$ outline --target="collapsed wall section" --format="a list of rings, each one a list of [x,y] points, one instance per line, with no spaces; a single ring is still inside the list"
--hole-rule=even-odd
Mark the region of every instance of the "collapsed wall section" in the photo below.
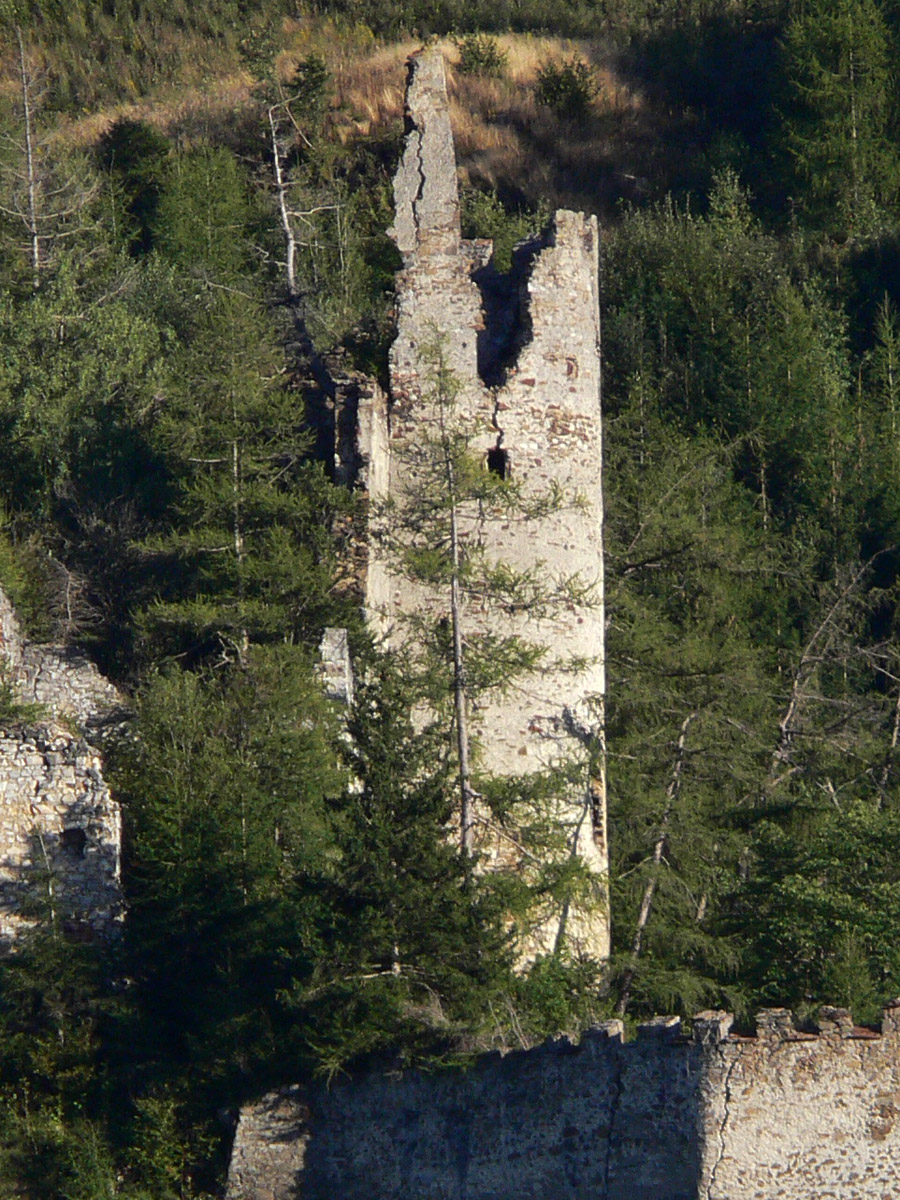
[[[396,513],[427,495],[436,444],[448,434],[465,439],[470,458],[510,482],[516,507],[492,510],[475,502],[458,506],[459,542],[523,582],[517,593],[498,602],[487,590],[463,594],[461,622],[468,645],[526,646],[540,655],[536,668],[518,675],[511,669],[498,686],[470,697],[469,712],[478,747],[476,768],[496,776],[526,776],[564,766],[582,778],[546,804],[566,855],[577,855],[595,880],[594,900],[564,914],[547,912],[525,950],[526,955],[552,951],[563,937],[572,949],[604,960],[609,954],[605,788],[602,772],[587,779],[602,736],[605,689],[597,220],[570,211],[557,212],[546,237],[532,247],[517,317],[503,326],[516,352],[494,388],[479,376],[479,343],[490,337],[475,274],[485,269],[491,245],[462,240],[457,180],[443,57],[427,50],[411,58],[407,98],[407,138],[395,185],[396,217],[391,232],[404,259],[397,281],[397,333],[390,355],[390,395],[365,397],[356,428],[355,449],[339,445],[338,475],[353,477],[343,464],[356,462],[370,503],[365,599],[369,621],[389,647],[416,647],[425,621],[436,627],[450,619],[450,589],[426,586],[398,568]],[[499,834],[483,812],[476,812],[476,837],[484,863],[502,870],[522,866],[514,840]]]
[[[0,588],[0,665],[18,703],[37,706],[39,711],[25,723],[10,719],[0,729],[0,948],[6,949],[36,920],[52,919],[72,938],[86,939],[108,935],[120,925],[123,909],[120,875],[121,813],[103,778],[101,755],[85,738],[123,709],[123,698],[84,655],[68,647],[33,644],[23,635],[12,604]]]
[[[226,1200],[281,1200],[300,1193],[309,1200],[603,1200],[796,1200],[833,1195],[845,1200],[879,1200],[894,1193],[900,1165],[900,1033],[896,1008],[889,1008],[881,1032],[856,1027],[845,1010],[826,1010],[818,1035],[799,1033],[783,1009],[760,1013],[755,1037],[732,1036],[729,1014],[706,1012],[694,1018],[692,1037],[684,1037],[677,1018],[658,1018],[639,1027],[636,1041],[624,1042],[618,1021],[585,1033],[577,1046],[561,1039],[531,1051],[486,1056],[469,1072],[377,1074],[308,1091],[284,1090],[243,1109],[237,1132]]]

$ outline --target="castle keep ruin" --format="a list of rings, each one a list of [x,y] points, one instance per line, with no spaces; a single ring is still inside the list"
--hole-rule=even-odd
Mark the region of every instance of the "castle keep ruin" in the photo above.
[[[0,725],[0,949],[8,948],[35,917],[52,917],[69,936],[84,939],[111,933],[120,921],[123,907],[120,880],[121,814],[102,776],[102,761],[97,749],[75,728],[89,735],[122,705],[122,698],[85,657],[66,647],[37,645],[24,638],[11,603],[0,588],[0,668],[19,704],[40,706],[34,719],[7,721]]]
[[[397,281],[397,333],[390,357],[390,395],[372,387],[357,397],[354,414],[338,413],[337,477],[365,489],[370,504],[365,603],[370,623],[390,647],[414,645],[424,622],[450,624],[450,595],[404,575],[384,527],[398,507],[412,506],[428,486],[423,461],[446,434],[448,420],[474,460],[516,485],[518,512],[489,512],[475,501],[458,506],[461,543],[527,583],[519,599],[494,604],[489,595],[463,597],[462,625],[469,644],[511,644],[516,637],[542,653],[536,669],[469,699],[469,716],[479,744],[477,768],[496,776],[533,775],[564,764],[580,768],[580,781],[568,783],[546,807],[565,847],[558,852],[579,857],[593,880],[593,898],[566,912],[546,912],[524,948],[528,954],[550,951],[563,939],[570,948],[603,960],[609,953],[605,792],[599,747],[605,693],[597,219],[566,211],[557,212],[547,236],[518,251],[518,289],[490,267],[491,243],[462,240],[455,157],[443,57],[430,49],[411,58],[407,94],[407,137],[394,185],[396,214],[391,233],[404,259]],[[475,803],[473,837],[487,867],[520,868],[515,842],[496,829]],[[530,603],[527,594],[542,589],[545,596]]]

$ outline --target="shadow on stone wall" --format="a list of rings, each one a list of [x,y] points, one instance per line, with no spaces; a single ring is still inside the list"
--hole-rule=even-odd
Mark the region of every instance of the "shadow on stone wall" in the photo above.
[[[759,1196],[803,1200],[826,1195],[867,1198],[893,1195],[900,1164],[900,1007],[886,1008],[881,1032],[856,1026],[846,1009],[822,1009],[818,1035],[797,1031],[787,1009],[760,1012],[755,1037],[732,1035],[729,1013],[698,1013],[687,1038],[677,1017],[661,1017],[640,1026],[635,1041],[625,1042],[618,1021],[587,1031],[576,1046],[561,1038],[531,1051],[484,1056],[470,1071],[372,1073],[325,1088],[282,1090],[241,1111],[229,1175],[227,1200],[446,1200],[759,1200]]]

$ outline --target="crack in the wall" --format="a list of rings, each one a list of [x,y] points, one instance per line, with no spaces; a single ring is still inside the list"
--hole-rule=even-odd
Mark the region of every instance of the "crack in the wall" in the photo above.
[[[706,1200],[714,1200],[713,1191],[719,1167],[724,1157],[726,1144],[725,1132],[731,1113],[731,1077],[739,1062],[739,1057],[735,1055],[725,1074],[722,1090],[723,1094],[723,1116],[716,1131],[719,1143],[717,1156],[711,1171],[706,1191]],[[724,1057],[725,1051],[724,1046],[718,1046],[717,1053]]]
[[[622,1047],[618,1046],[614,1055],[615,1067],[615,1074],[614,1087],[610,1110],[606,1150],[604,1158],[603,1183],[602,1197],[609,1197],[610,1176],[613,1154],[615,1127],[624,1094],[624,1073]]]
[[[495,446],[498,450],[502,449],[505,435],[505,432],[500,422],[500,408],[499,389],[492,389],[492,395],[493,405],[491,415],[491,426],[496,431],[497,435]]]
[[[423,149],[424,135],[424,127],[414,122],[408,135],[409,139],[414,139],[414,152],[415,168],[418,179],[418,185],[417,190],[411,201],[411,215],[417,236],[421,231],[419,212],[419,204],[423,200],[426,184],[426,178]]]

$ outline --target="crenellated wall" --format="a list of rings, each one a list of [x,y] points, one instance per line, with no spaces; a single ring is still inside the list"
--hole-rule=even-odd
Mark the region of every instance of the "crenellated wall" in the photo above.
[[[30,643],[24,636],[9,599],[0,588],[0,663],[19,703],[39,706],[38,715],[23,721],[7,721],[0,729],[0,949],[8,948],[35,919],[54,918],[70,937],[85,939],[113,932],[122,920],[123,906],[120,878],[121,813],[102,776],[102,760],[98,750],[86,740],[123,709],[124,699],[83,654],[66,647]]]
[[[370,502],[364,600],[369,621],[389,647],[414,644],[423,617],[436,623],[449,618],[449,590],[429,589],[396,569],[395,513],[427,491],[429,470],[422,445],[435,445],[448,420],[466,438],[470,455],[503,474],[519,488],[519,503],[512,512],[488,512],[476,502],[458,508],[461,541],[480,546],[487,559],[528,580],[514,602],[502,604],[471,594],[463,597],[463,629],[470,642],[515,638],[544,652],[538,668],[474,699],[469,712],[478,745],[478,768],[499,776],[527,775],[564,764],[581,766],[581,779],[546,804],[568,854],[578,855],[594,877],[594,900],[568,910],[546,912],[521,946],[525,956],[552,950],[563,936],[571,948],[604,960],[609,954],[605,788],[602,775],[588,779],[588,763],[602,732],[605,687],[597,222],[575,212],[557,211],[546,236],[518,249],[513,279],[499,277],[490,265],[491,244],[462,240],[454,148],[443,58],[439,51],[422,51],[409,61],[405,148],[394,183],[396,214],[391,233],[404,259],[397,280],[397,334],[390,354],[390,392],[358,388],[338,412],[337,477],[364,490]],[[476,806],[476,838],[484,866],[516,870],[522,866],[514,839],[503,837]],[[437,357],[451,374],[452,413],[436,394],[433,380]]]
[[[369,1075],[304,1092],[294,1088],[275,1093],[241,1111],[229,1175],[226,1200],[445,1200],[837,1200],[885,1200],[896,1195],[900,1167],[900,1007],[886,1008],[881,1030],[858,1028],[845,1010],[824,1009],[817,1034],[797,1032],[786,1010],[763,1010],[754,1037],[734,1036],[730,1014],[699,1013],[687,1038],[677,1018],[658,1018],[639,1027],[636,1040],[625,1043],[619,1021],[586,1032],[576,1046],[562,1038],[530,1051],[484,1056],[471,1070]]]

